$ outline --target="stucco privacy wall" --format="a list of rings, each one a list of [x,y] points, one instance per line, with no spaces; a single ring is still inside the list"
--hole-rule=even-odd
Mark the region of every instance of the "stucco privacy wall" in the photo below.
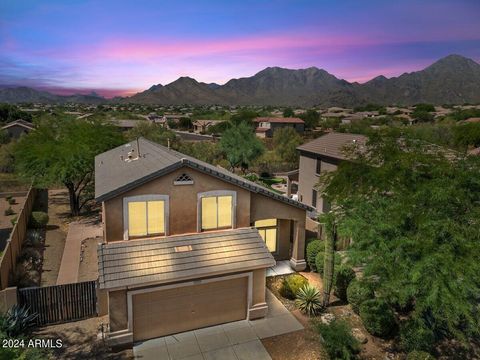
[[[246,190],[211,176],[202,173],[190,168],[185,167],[151,181],[116,197],[110,200],[105,201],[103,210],[105,239],[107,242],[123,240],[123,198],[131,196],[141,195],[156,194],[169,195],[169,235],[176,235],[197,232],[197,194],[204,192],[216,190],[232,190],[237,192],[236,227],[250,227],[250,192]],[[173,185],[174,180],[183,173],[189,174],[193,179],[193,185]]]
[[[117,291],[109,291],[108,296],[109,317],[110,323],[110,331],[113,332],[122,330],[127,329],[128,325],[127,306],[127,294],[126,290],[119,290]]]

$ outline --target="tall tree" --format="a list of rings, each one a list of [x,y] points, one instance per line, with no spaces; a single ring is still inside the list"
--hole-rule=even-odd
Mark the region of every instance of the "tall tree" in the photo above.
[[[292,117],[294,116],[294,112],[292,108],[285,108],[283,112],[283,117]]]
[[[413,309],[409,315],[419,324],[426,324],[438,338],[452,337],[461,338],[479,336],[478,302],[480,291],[480,230],[480,157],[466,157],[417,140],[386,133],[371,136],[367,146],[358,150],[354,161],[341,163],[336,172],[323,174],[320,181],[324,194],[341,209],[343,215],[336,218],[338,235],[352,237],[352,244],[348,253],[353,262],[364,266],[364,277],[374,283],[377,294],[396,306]]]
[[[47,187],[62,184],[68,189],[70,202],[70,211],[73,216],[77,216],[88,201],[93,199],[94,165],[94,156],[119,145],[124,141],[122,135],[114,126],[96,121],[70,120],[56,118],[41,122],[37,129],[20,138],[15,149],[15,163],[16,171],[24,178],[33,180],[36,186]]]
[[[169,142],[173,146],[176,142],[176,136],[174,132],[158,124],[147,121],[138,121],[138,124],[136,126],[125,133],[126,138],[130,141],[135,139],[139,137],[143,137],[147,139],[165,146],[167,146]]]
[[[291,128],[280,128],[274,132],[273,138],[274,150],[276,154],[280,160],[286,163],[290,163],[294,165],[298,164],[299,156],[296,149],[302,142],[302,139],[295,129]]]
[[[221,149],[230,165],[232,171],[239,167],[244,171],[248,168],[250,164],[264,152],[264,147],[262,143],[255,135],[251,126],[244,122],[240,122],[239,124],[231,126],[223,134],[219,143]]]

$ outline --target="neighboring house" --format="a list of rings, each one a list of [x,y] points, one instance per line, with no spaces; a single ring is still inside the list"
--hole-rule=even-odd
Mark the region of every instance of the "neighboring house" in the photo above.
[[[122,131],[127,131],[132,129],[136,127],[142,120],[138,120],[132,119],[116,119],[111,121],[113,125],[114,125],[120,129]],[[147,121],[145,120],[143,120],[143,121]]]
[[[2,127],[1,126],[1,130],[6,131],[9,136],[13,138],[19,138],[21,135],[26,134],[33,130],[35,130],[35,128],[33,124],[27,121],[20,119],[16,120],[8,123]]]
[[[262,117],[259,117],[254,119],[255,128],[255,132],[258,137],[264,138],[269,137],[273,137],[274,131],[280,128],[290,127],[295,129],[299,134],[303,134],[305,127],[304,121],[302,119],[293,117],[291,118]]]
[[[194,132],[197,133],[202,133],[202,134],[206,132],[208,128],[214,125],[224,122],[224,120],[196,120],[191,124],[193,124]]]
[[[304,258],[306,212],[314,209],[258,185],[228,171],[141,138],[99,155],[95,158],[95,199],[102,204],[102,219],[105,243],[98,245],[99,286],[108,293],[109,323],[109,340],[111,344],[123,344],[232,321],[265,317],[268,308],[265,299],[266,269],[274,265],[276,260],[288,259],[295,270],[303,270],[306,266]]]
[[[305,204],[310,205],[320,213],[329,212],[330,206],[320,195],[316,187],[319,180],[320,173],[326,171],[334,171],[340,162],[348,160],[347,154],[345,154],[346,147],[359,146],[364,146],[367,139],[364,135],[341,133],[336,133],[332,132],[322,136],[297,148],[300,152],[299,173],[298,200]]]

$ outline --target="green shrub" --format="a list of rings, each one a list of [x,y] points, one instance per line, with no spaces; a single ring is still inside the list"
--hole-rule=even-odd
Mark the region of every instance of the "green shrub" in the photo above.
[[[316,264],[316,257],[319,252],[324,252],[325,248],[325,242],[320,240],[314,240],[312,241],[311,241],[307,244],[306,253],[307,262],[309,266],[312,271],[317,271]]]
[[[15,214],[14,210],[13,210],[10,205],[6,210],[5,208],[4,215],[6,216],[10,216]]]
[[[384,301],[377,299],[365,300],[361,305],[359,313],[365,327],[370,334],[381,337],[386,337],[391,335],[396,325],[395,316],[389,305]]]
[[[25,306],[14,305],[12,308],[10,308],[4,316],[1,322],[1,331],[11,337],[15,337],[19,336],[26,335],[29,331],[35,324],[35,321],[38,315],[30,312],[29,308]]]
[[[433,356],[426,352],[422,351],[413,351],[407,354],[407,360],[435,360],[435,358]]]
[[[347,266],[340,266],[336,272],[334,280],[334,293],[339,299],[343,301],[347,301],[347,289],[349,285],[355,278],[355,272],[351,267]]]
[[[403,350],[407,352],[416,350],[419,351],[424,351],[428,352],[432,350],[435,342],[435,336],[433,331],[425,325],[422,319],[411,319],[401,324],[400,331],[400,343]]]
[[[34,228],[43,228],[48,224],[49,218],[48,214],[44,212],[40,211],[35,211],[31,213],[30,222],[30,226]]]
[[[347,289],[347,301],[351,306],[353,311],[358,315],[360,306],[364,301],[372,299],[375,297],[374,291],[372,286],[365,281],[357,280],[353,280],[349,285]]]
[[[9,205],[13,205],[16,204],[16,200],[12,197],[11,197],[7,200],[9,204]]]
[[[16,226],[15,225],[17,222],[17,216],[15,216],[11,219],[10,220],[12,224],[12,226]]]
[[[297,299],[296,297],[295,304],[298,309],[309,316],[314,316],[319,314],[323,309],[319,290],[310,284],[306,284],[298,290],[297,295]]]
[[[280,294],[284,297],[293,300],[296,298],[297,293],[299,289],[308,284],[308,280],[302,276],[298,274],[292,274],[287,276],[283,279],[282,284],[280,290]]]
[[[315,259],[316,267],[316,271],[321,275],[323,275],[324,271],[324,259],[325,253],[322,251],[317,254]],[[336,274],[336,268],[338,268],[341,264],[341,257],[336,253],[335,252],[334,259],[334,269]]]
[[[349,360],[357,358],[356,354],[358,354],[360,350],[360,345],[353,335],[349,324],[344,320],[335,320],[327,324],[319,323],[317,326],[317,330],[321,336],[323,345],[328,354],[331,359]]]

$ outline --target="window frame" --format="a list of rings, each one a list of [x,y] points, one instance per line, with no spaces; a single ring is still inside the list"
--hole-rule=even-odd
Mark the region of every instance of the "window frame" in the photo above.
[[[149,194],[147,195],[143,195],[124,197],[123,200],[123,240],[129,240],[139,238],[153,237],[158,236],[168,236],[169,232],[169,195]],[[164,233],[154,234],[148,234],[148,222],[147,225],[147,233],[145,236],[137,237],[138,236],[132,237],[129,236],[129,221],[128,206],[129,202],[147,202],[150,201],[164,201]],[[148,209],[147,211],[147,220],[148,218]]]
[[[221,230],[226,229],[236,229],[236,219],[237,197],[237,192],[229,190],[213,190],[215,191],[210,191],[199,193],[197,195],[197,232],[204,232]],[[221,196],[232,196],[232,227],[224,227],[220,228],[208,229],[202,230],[202,199],[210,197],[218,197]],[[218,207],[218,200],[217,205]]]
[[[318,193],[316,189],[312,189],[312,203],[311,201],[312,205],[310,205],[316,209],[318,204]]]
[[[321,158],[316,158],[316,162],[315,173],[318,177],[321,174],[322,162]]]
[[[266,219],[258,219],[253,222],[252,226],[256,228],[259,232],[260,235],[260,230],[276,229],[276,233],[275,246],[275,251],[271,252],[268,248],[266,241],[262,237],[262,240],[264,240],[265,245],[269,251],[272,255],[278,255],[279,251],[279,219],[275,218],[270,218]],[[265,220],[271,220],[269,219],[274,219],[276,220],[276,224],[274,227],[273,225],[269,226],[257,227],[255,226],[255,222]]]

